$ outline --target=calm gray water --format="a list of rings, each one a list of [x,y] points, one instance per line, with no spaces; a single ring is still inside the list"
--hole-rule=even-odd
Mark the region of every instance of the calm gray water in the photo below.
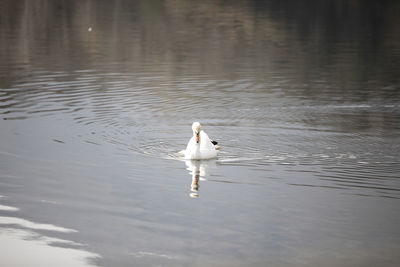
[[[0,266],[400,266],[400,1],[390,1],[215,1],[13,1],[0,1],[0,242]],[[218,160],[184,162],[178,156],[192,135],[192,121],[200,121],[205,131],[223,147]]]

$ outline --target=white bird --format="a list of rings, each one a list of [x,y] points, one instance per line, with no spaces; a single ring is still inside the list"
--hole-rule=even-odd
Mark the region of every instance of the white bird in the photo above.
[[[205,132],[199,129],[201,126],[199,122],[195,122],[192,124],[193,136],[189,141],[187,145],[186,150],[181,151],[181,154],[183,154],[185,159],[192,159],[196,160],[203,159],[209,159],[216,158],[218,154],[220,147],[216,146],[217,142],[211,140]]]

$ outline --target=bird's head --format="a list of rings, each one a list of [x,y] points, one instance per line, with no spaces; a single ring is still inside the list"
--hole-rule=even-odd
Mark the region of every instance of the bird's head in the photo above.
[[[192,125],[192,129],[195,137],[196,139],[196,143],[199,143],[200,138],[199,133],[200,135],[200,126],[201,126],[199,122],[194,122]]]

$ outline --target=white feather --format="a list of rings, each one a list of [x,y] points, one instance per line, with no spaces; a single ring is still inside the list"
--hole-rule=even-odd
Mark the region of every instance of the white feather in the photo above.
[[[192,125],[193,133],[193,137],[189,141],[187,145],[186,150],[180,152],[184,155],[185,159],[209,159],[216,158],[218,154],[218,149],[221,147],[216,147],[211,141],[211,140],[208,136],[204,131],[200,131],[200,123],[196,122]],[[196,142],[196,135],[199,131],[199,143]]]

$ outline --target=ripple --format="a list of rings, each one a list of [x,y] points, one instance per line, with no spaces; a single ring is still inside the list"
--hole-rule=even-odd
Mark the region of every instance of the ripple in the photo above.
[[[201,121],[206,132],[221,145],[222,149],[218,161],[220,165],[248,166],[262,170],[268,166],[278,165],[289,170],[299,167],[316,166],[326,173],[315,176],[325,185],[352,188],[363,186],[367,189],[386,190],[389,179],[394,179],[399,170],[399,162],[395,159],[392,164],[374,164],[386,157],[398,158],[399,145],[391,142],[400,126],[398,122],[399,106],[390,102],[365,101],[361,102],[331,102],[304,100],[294,95],[286,98],[283,87],[290,83],[279,78],[261,83],[251,78],[241,78],[229,80],[216,80],[206,76],[183,77],[171,80],[168,76],[140,73],[103,72],[89,69],[66,72],[35,71],[32,77],[23,77],[11,87],[0,90],[0,116],[5,120],[26,120],[33,117],[57,116],[66,113],[78,124],[83,125],[87,132],[78,135],[84,143],[100,146],[107,143],[127,153],[135,153],[146,156],[179,161],[178,151],[184,149],[192,134],[190,126],[193,121]],[[379,182],[371,182],[375,177],[381,177]],[[95,139],[91,137],[94,131],[99,132]]]

